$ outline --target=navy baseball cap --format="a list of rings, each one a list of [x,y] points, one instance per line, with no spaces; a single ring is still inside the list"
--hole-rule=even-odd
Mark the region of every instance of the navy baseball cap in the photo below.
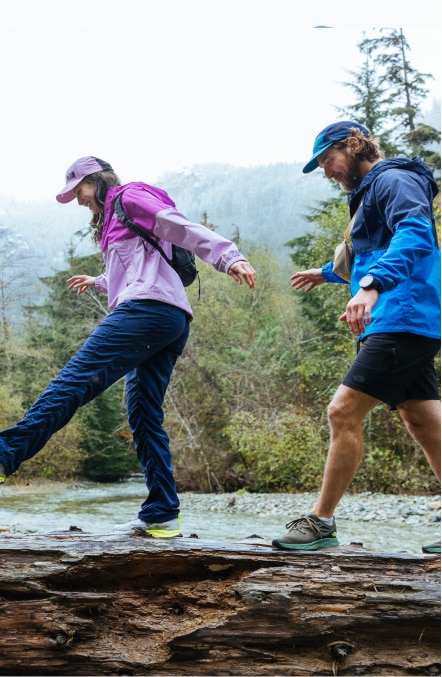
[[[351,128],[353,127],[357,128],[366,136],[370,136],[370,131],[364,126],[358,123],[351,121],[341,121],[332,124],[323,129],[316,138],[314,144],[312,157],[303,169],[303,173],[310,173],[318,167],[317,157],[329,148],[335,143],[343,140],[352,135]]]

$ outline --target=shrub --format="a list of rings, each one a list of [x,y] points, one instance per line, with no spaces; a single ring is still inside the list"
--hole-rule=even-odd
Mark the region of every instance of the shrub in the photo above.
[[[319,425],[306,415],[292,407],[271,417],[267,414],[239,413],[234,416],[226,432],[232,446],[241,458],[234,466],[234,471],[252,491],[287,491],[296,490],[309,491],[318,489],[322,476],[327,446]]]

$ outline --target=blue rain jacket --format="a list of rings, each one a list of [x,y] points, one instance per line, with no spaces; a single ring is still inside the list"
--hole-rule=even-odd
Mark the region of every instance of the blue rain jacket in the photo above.
[[[360,338],[383,332],[408,332],[432,338],[440,338],[441,319],[440,314],[440,254],[432,206],[432,201],[439,191],[430,169],[418,158],[395,158],[377,163],[363,179],[359,187],[348,194],[350,216],[357,212],[351,235],[354,255],[350,284],[351,294],[355,295],[360,290],[359,281],[365,274],[370,274],[382,283],[384,289],[373,309],[371,322]],[[326,282],[347,283],[332,272],[333,261],[321,268]]]

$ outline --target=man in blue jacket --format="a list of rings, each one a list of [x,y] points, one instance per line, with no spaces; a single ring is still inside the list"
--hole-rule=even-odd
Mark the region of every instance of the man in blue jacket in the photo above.
[[[353,256],[350,275],[351,298],[340,320],[346,321],[351,332],[359,337],[357,355],[329,405],[330,444],[320,494],[311,511],[286,525],[287,533],[273,540],[274,547],[292,550],[315,550],[339,545],[333,512],[355,475],[363,456],[362,422],[366,415],[381,402],[398,411],[409,432],[422,449],[434,473],[440,481],[440,401],[433,359],[440,349],[440,255],[432,206],[439,189],[428,167],[419,159],[398,158],[385,160],[377,141],[366,127],[351,121],[341,121],[328,126],[316,137],[312,157],[302,171],[307,174],[320,166],[327,178],[335,180],[348,194],[350,216],[354,218],[351,233]],[[293,288],[308,291],[325,282],[347,283],[333,272],[333,261],[320,268],[297,272],[291,278]],[[440,542],[423,547],[423,552],[440,552]]]

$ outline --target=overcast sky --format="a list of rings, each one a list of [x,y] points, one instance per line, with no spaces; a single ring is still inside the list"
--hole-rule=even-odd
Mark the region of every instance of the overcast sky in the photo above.
[[[412,66],[421,72],[432,73],[435,79],[427,82],[432,97],[440,99],[441,67],[441,17],[439,0],[371,0],[367,3],[343,0],[79,0],[71,3],[61,0],[0,0],[1,103],[0,108],[1,195],[24,199],[52,199],[64,183],[65,169],[78,157],[95,154],[111,163],[123,182],[137,179],[153,183],[165,172],[178,170],[198,163],[225,162],[240,166],[309,160],[315,134],[338,117],[334,107],[352,103],[351,91],[337,84],[350,78],[345,71],[361,68],[361,56],[356,46],[365,31],[380,27],[402,27],[411,49],[408,55]]]

